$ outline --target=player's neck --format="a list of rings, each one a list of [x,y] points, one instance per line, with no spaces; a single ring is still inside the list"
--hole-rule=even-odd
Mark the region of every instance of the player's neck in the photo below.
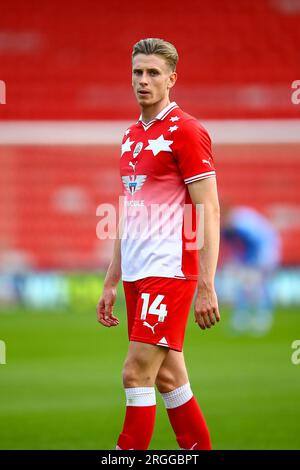
[[[154,119],[160,112],[170,104],[170,100],[168,96],[162,100],[158,102],[151,106],[143,107],[141,107],[141,111],[142,121],[145,123],[147,123]]]

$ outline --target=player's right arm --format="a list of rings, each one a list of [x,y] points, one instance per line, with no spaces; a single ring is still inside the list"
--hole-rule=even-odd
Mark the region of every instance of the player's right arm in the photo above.
[[[121,238],[119,230],[121,226],[121,222],[120,221],[118,232],[116,239],[114,243],[114,247],[112,259],[107,271],[104,283],[103,291],[101,295],[98,303],[96,309],[98,322],[107,327],[116,326],[120,323],[117,317],[113,315],[113,307],[115,303],[117,295],[117,285],[121,277]]]

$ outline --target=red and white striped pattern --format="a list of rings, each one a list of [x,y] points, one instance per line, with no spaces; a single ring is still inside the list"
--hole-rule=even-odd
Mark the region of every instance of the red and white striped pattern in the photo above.
[[[211,177],[216,175],[216,172],[214,171],[209,171],[211,172],[207,172],[195,175],[191,177],[184,179],[185,184],[187,184],[200,180]]]

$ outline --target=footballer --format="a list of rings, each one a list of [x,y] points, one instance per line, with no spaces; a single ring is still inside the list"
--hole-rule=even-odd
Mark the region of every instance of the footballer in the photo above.
[[[220,216],[214,161],[211,150],[211,141],[207,132],[195,119],[170,100],[170,93],[177,80],[176,66],[178,61],[178,53],[173,45],[161,39],[149,38],[141,40],[134,45],[132,55],[132,87],[141,112],[140,119],[125,131],[122,142],[120,161],[120,173],[124,190],[124,209],[120,226],[121,236],[115,240],[113,256],[107,272],[102,293],[97,306],[98,321],[105,327],[118,326],[119,320],[113,313],[117,283],[122,279],[125,294],[128,324],[129,347],[123,370],[123,383],[126,396],[126,409],[123,428],[116,443],[116,448],[122,450],[148,449],[154,428],[156,409],[156,388],[162,397],[180,449],[208,450],[212,447],[209,431],[204,416],[192,391],[184,358],[183,345],[189,311],[194,298],[195,321],[202,330],[209,329],[221,320],[214,284],[219,248]],[[196,229],[201,226],[204,241],[199,248],[193,242],[196,215],[198,206],[204,208]],[[205,359],[199,356],[199,372],[203,366]],[[188,217],[186,208],[192,208]]]

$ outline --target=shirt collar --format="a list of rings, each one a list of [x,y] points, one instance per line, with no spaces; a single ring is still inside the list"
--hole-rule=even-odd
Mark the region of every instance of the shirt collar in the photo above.
[[[157,114],[157,116],[148,123],[147,124],[142,121],[142,115],[140,115],[139,120],[139,122],[141,122],[145,125],[147,126],[151,123],[156,120],[163,120],[170,111],[178,107],[177,103],[174,101],[173,101]]]

